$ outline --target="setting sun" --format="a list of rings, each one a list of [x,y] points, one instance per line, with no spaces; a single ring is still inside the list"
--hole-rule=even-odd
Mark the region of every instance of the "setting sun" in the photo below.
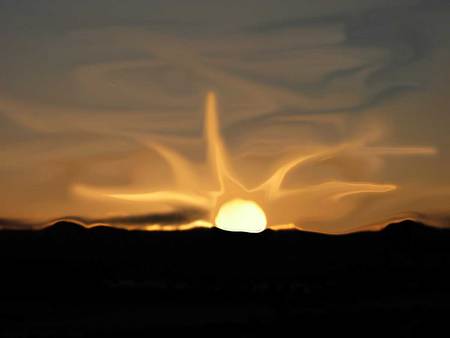
[[[256,202],[248,200],[238,199],[234,199],[222,205],[219,210],[215,219],[215,223],[218,228],[229,231],[237,231],[255,233],[261,232],[265,230],[267,225],[266,215],[260,206]]]

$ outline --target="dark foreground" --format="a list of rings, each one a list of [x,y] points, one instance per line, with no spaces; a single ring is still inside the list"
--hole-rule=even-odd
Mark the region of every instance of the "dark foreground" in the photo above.
[[[301,232],[267,232],[257,235],[228,233],[217,230],[203,230],[179,233],[149,233],[120,231],[107,228],[86,229],[70,223],[61,223],[42,231],[0,231],[0,337],[145,337],[178,335],[214,337],[291,336],[316,337],[325,334],[367,337],[421,337],[448,336],[450,329],[450,231],[431,228],[408,221],[388,226],[384,231],[340,236],[330,236]]]

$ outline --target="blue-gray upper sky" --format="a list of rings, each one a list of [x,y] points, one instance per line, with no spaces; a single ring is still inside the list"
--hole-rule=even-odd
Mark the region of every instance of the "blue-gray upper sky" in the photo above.
[[[336,231],[410,215],[443,223],[449,214],[450,176],[449,136],[450,116],[449,81],[450,75],[450,2],[434,0],[323,0],[309,1],[289,0],[193,1],[171,0],[0,0],[0,190],[2,194],[0,217],[39,220],[70,215],[95,218],[177,211],[178,205],[110,200],[76,193],[78,186],[128,193],[168,190],[185,192],[211,190],[214,183],[206,163],[206,145],[202,137],[204,97],[212,89],[218,97],[222,130],[236,178],[249,187],[260,184],[284,163],[299,156],[339,148],[332,156],[292,170],[282,185],[287,189],[304,189],[263,207],[274,223],[295,223],[302,227],[327,231]],[[193,173],[199,181],[195,187],[180,185],[166,160],[153,146],[157,143],[175,151],[194,167]],[[375,186],[395,186],[395,190],[377,193],[370,190]],[[359,193],[350,193],[355,184],[365,184]]]

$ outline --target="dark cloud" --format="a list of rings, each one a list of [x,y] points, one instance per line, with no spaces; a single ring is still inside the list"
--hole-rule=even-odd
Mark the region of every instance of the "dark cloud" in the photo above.
[[[188,223],[201,218],[206,215],[206,211],[197,209],[186,209],[168,213],[160,213],[141,215],[118,216],[114,217],[94,219],[81,219],[88,223],[102,223],[114,225],[138,225],[159,224],[163,225],[180,224]]]
[[[387,56],[383,61],[378,61],[352,67],[339,69],[325,74],[315,82],[305,83],[286,82],[285,79],[267,79],[260,75],[242,73],[242,75],[261,81],[309,95],[318,93],[327,94],[330,84],[338,82],[345,83],[361,73],[367,73],[362,84],[368,88],[363,98],[356,102],[348,102],[331,108],[301,108],[288,106],[276,111],[242,120],[235,124],[229,126],[229,130],[246,129],[248,125],[283,115],[322,114],[341,112],[349,112],[356,113],[365,111],[370,108],[379,106],[406,93],[417,90],[426,83],[427,79],[418,77],[416,72],[412,72],[411,81],[402,71],[430,57],[435,47],[442,47],[439,36],[448,35],[448,31],[442,30],[442,25],[447,22],[450,11],[450,3],[446,1],[404,1],[399,4],[380,6],[376,8],[328,16],[304,17],[295,19],[266,22],[250,27],[249,31],[256,34],[278,33],[282,31],[308,27],[314,27],[318,28],[335,24],[337,31],[342,25],[345,38],[342,42],[338,43],[336,52],[349,48],[378,48],[388,51]],[[298,50],[305,48],[299,45]]]
[[[250,31],[257,33],[275,33],[289,29],[309,27],[321,27],[331,25],[342,25],[346,39],[340,44],[344,47],[363,47],[372,48],[376,47],[388,49],[390,53],[390,58],[388,62],[371,76],[369,80],[374,81],[412,63],[420,60],[429,55],[441,35],[449,33],[442,29],[442,24],[448,23],[448,15],[450,11],[450,3],[446,1],[405,1],[398,4],[386,5],[364,10],[329,16],[306,17],[281,21],[268,22],[253,26]],[[340,70],[334,73],[328,74],[321,81],[321,85],[337,76],[344,76],[361,68],[357,67],[346,70]]]
[[[128,226],[143,226],[147,225],[158,224],[163,226],[168,225],[176,225],[188,223],[205,217],[207,213],[206,211],[198,209],[184,209],[172,212],[164,213],[156,213],[137,215],[116,216],[103,218],[91,218],[76,216],[70,216],[60,217],[52,220],[39,223],[30,221],[10,218],[0,218],[0,229],[26,229],[39,228],[46,225],[55,223],[63,220],[72,221],[86,225],[100,224],[125,227]]]
[[[348,17],[342,14],[340,15],[323,16],[309,17],[304,17],[286,20],[280,20],[268,22],[260,23],[256,25],[245,28],[248,32],[257,33],[263,34],[272,33],[282,30],[315,26],[319,27],[325,25],[335,24],[339,24],[345,21]]]
[[[11,218],[0,218],[0,229],[30,229],[32,228],[37,224],[30,221],[23,220]]]

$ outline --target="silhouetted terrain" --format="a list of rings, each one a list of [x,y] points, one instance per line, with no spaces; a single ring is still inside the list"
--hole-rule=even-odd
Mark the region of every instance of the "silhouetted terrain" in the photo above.
[[[0,283],[0,337],[146,337],[174,334],[215,337],[282,336],[318,336],[322,334],[350,334],[362,337],[379,337],[384,336],[407,337],[445,336],[449,328],[447,321],[450,311],[450,230],[432,228],[410,221],[389,225],[382,231],[333,236],[298,231],[280,232],[266,231],[259,235],[224,232],[216,229],[185,232],[150,232],[126,231],[103,227],[87,229],[75,224],[62,222],[41,231],[0,231],[1,278]]]

